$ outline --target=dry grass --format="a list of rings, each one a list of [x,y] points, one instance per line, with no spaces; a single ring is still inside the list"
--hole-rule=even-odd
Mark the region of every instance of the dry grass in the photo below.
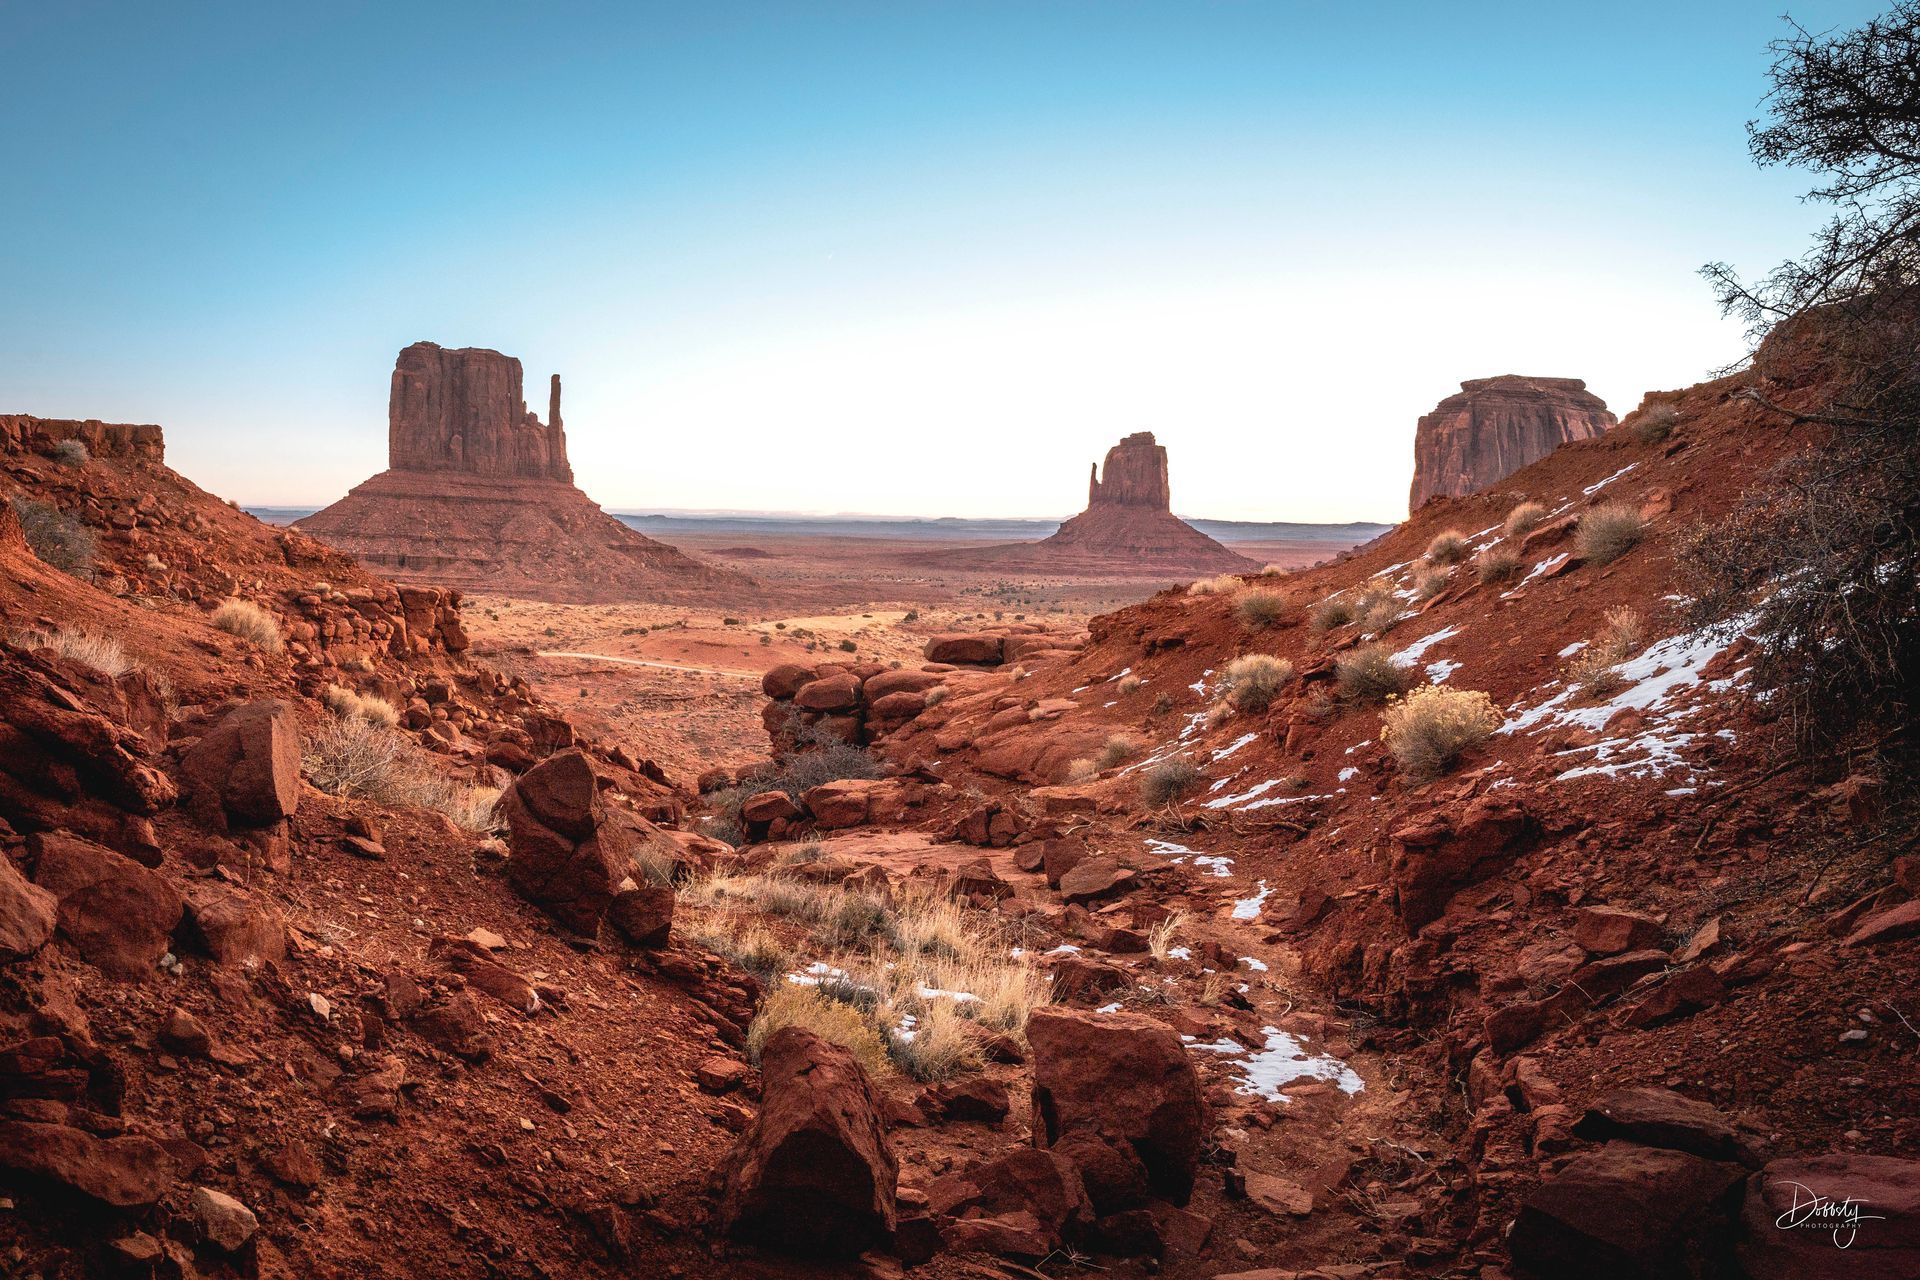
[[[1102,771],[1114,768],[1134,758],[1143,750],[1143,746],[1138,739],[1126,734],[1113,734],[1106,739],[1096,760],[1097,767]]]
[[[1509,537],[1520,537],[1540,526],[1548,516],[1548,509],[1540,502],[1524,501],[1510,510],[1503,525],[1505,534]]]
[[[1355,616],[1355,609],[1351,600],[1341,596],[1334,596],[1321,601],[1314,606],[1309,615],[1309,626],[1317,633],[1324,633],[1352,622]]]
[[[1355,608],[1362,630],[1370,635],[1384,635],[1393,629],[1406,615],[1401,601],[1385,586],[1370,586],[1356,601]]]
[[[215,609],[209,620],[212,626],[235,636],[264,653],[274,655],[283,651],[284,643],[278,623],[270,612],[248,601],[235,598],[225,601]]]
[[[1204,1007],[1219,1007],[1228,993],[1234,987],[1234,979],[1232,975],[1218,971],[1205,975],[1201,988],[1196,997],[1196,1003]]]
[[[1123,697],[1128,696],[1136,692],[1142,687],[1144,682],[1141,677],[1134,675],[1127,675],[1116,682],[1116,692]]]
[[[1240,585],[1241,581],[1237,574],[1224,573],[1210,578],[1199,579],[1189,586],[1187,595],[1194,596],[1229,595],[1236,591]]]
[[[1100,771],[1092,759],[1081,757],[1069,762],[1066,768],[1066,781],[1072,783],[1081,783],[1089,781],[1098,776]]]
[[[1284,576],[1287,572],[1284,567],[1274,563],[1270,563],[1263,566],[1257,576],[1268,577]]]
[[[1505,720],[1486,693],[1428,684],[1391,703],[1382,717],[1381,741],[1392,752],[1407,777],[1423,780],[1437,777],[1453,766],[1464,752],[1487,740]]]
[[[1248,654],[1234,659],[1225,670],[1221,688],[1229,703],[1237,710],[1253,713],[1265,710],[1293,678],[1295,669],[1290,661],[1263,654]]]
[[[82,467],[91,460],[90,451],[84,442],[75,437],[57,442],[50,450],[48,456],[62,465],[68,467]]]
[[[888,1039],[892,1061],[916,1081],[929,1082],[945,1080],[964,1071],[977,1070],[983,1063],[978,1024],[966,1016],[952,1000],[936,1000],[927,1005],[923,1013],[912,1015],[913,1024],[896,1028]]]
[[[1284,598],[1276,593],[1264,591],[1253,591],[1236,602],[1235,613],[1242,624],[1254,629],[1263,629],[1279,625],[1285,618],[1288,612]]]
[[[96,671],[113,679],[138,669],[139,664],[127,656],[119,643],[110,637],[68,626],[62,626],[52,630],[36,629],[19,634],[14,639],[15,644],[28,649],[50,649],[60,657]]]
[[[779,980],[767,992],[748,1030],[747,1045],[750,1058],[757,1064],[767,1040],[779,1029],[796,1024],[832,1043],[847,1049],[870,1076],[879,1077],[893,1073],[886,1040],[855,1007],[829,997],[818,988]]]
[[[950,695],[951,691],[947,685],[941,684],[927,689],[924,694],[924,706],[930,708],[938,705],[946,700]]]
[[[1634,437],[1644,444],[1655,444],[1663,442],[1669,438],[1680,423],[1680,414],[1677,408],[1669,404],[1661,404],[1650,407],[1636,418],[1633,428]]]
[[[1484,550],[1475,557],[1474,568],[1477,579],[1480,583],[1488,585],[1512,580],[1520,574],[1523,562],[1516,552],[1503,545],[1495,545]]]
[[[1170,957],[1170,952],[1178,933],[1187,923],[1186,911],[1175,910],[1149,930],[1148,940],[1149,952],[1156,962],[1165,963]]]
[[[1625,687],[1626,682],[1617,669],[1620,664],[1638,652],[1642,645],[1644,628],[1640,615],[1628,606],[1607,611],[1601,633],[1574,657],[1565,670],[1567,679],[1579,687],[1583,696],[1595,700],[1610,697]]]
[[[399,724],[399,710],[390,702],[375,695],[364,695],[344,686],[330,683],[323,692],[321,701],[334,716],[342,718],[358,718],[382,727],[393,728]]]
[[[1190,790],[1199,780],[1199,771],[1191,761],[1183,757],[1176,757],[1154,763],[1144,772],[1141,784],[1142,799],[1148,805],[1157,806],[1171,803]]]
[[[1336,684],[1342,697],[1348,701],[1363,704],[1380,704],[1407,691],[1413,680],[1411,670],[1393,660],[1391,653],[1383,644],[1362,645],[1339,656],[1335,665]]]
[[[1456,530],[1446,530],[1436,535],[1429,543],[1423,557],[1427,564],[1437,566],[1451,566],[1459,563],[1466,558],[1469,548],[1466,536]]]
[[[1649,524],[1635,508],[1621,504],[1606,504],[1587,511],[1580,519],[1576,529],[1576,544],[1579,554],[1588,564],[1596,566],[1605,565],[1619,558],[1643,539]]]
[[[500,787],[459,781],[444,776],[391,727],[353,715],[333,715],[307,740],[303,754],[303,770],[316,788],[344,799],[360,799],[391,807],[425,809],[440,813],[464,829],[483,833],[495,829],[495,812],[501,792]]]
[[[1422,602],[1432,599],[1446,589],[1451,580],[1451,571],[1442,569],[1437,569],[1420,573],[1415,577],[1414,586],[1416,598]]]

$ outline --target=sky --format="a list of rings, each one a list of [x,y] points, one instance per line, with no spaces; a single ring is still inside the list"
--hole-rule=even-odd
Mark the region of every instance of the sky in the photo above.
[[[1626,0],[1606,5],[1075,0],[569,4],[37,5],[0,0],[8,104],[0,124],[0,411],[164,424],[172,466],[214,493],[251,505],[323,505],[385,465],[387,393],[395,353],[421,339],[518,355],[537,412],[557,371],[576,479],[609,510],[761,510],[941,516],[1065,516],[1084,504],[1087,466],[1124,434],[1151,429],[1169,449],[1176,512],[1237,520],[1393,520],[1404,514],[1416,420],[1465,379],[1503,373],[1582,377],[1617,413],[1738,359],[1744,344],[1695,271],[1711,259],[1757,272],[1798,251],[1822,216],[1803,173],[1755,170],[1744,150],[1784,0]],[[1882,5],[1825,0],[1790,7],[1809,28],[1857,25]]]

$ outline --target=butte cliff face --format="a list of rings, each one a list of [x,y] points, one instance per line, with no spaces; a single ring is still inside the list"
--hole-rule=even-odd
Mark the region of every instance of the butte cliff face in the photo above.
[[[424,341],[403,349],[395,363],[389,403],[389,468],[357,486],[342,500],[298,522],[299,527],[392,579],[575,603],[638,599],[689,600],[753,586],[752,580],[644,537],[604,512],[573,484],[560,413],[560,378],[551,379],[548,420],[544,423],[525,406],[521,361],[494,351],[474,348],[448,349]]]
[[[1504,375],[1462,382],[1460,392],[1446,398],[1418,422],[1415,447],[1416,465],[1410,493],[1410,510],[1417,510],[1431,498],[1471,494],[1542,458],[1562,444],[1597,437],[1613,427],[1617,421],[1600,398],[1587,391],[1582,379]]]
[[[1171,514],[1168,455],[1151,432],[1137,432],[1122,439],[1090,473],[1087,510],[1063,523],[1057,532],[1043,541],[936,554],[928,559],[948,563],[1069,575],[1138,578],[1177,574],[1247,571],[1253,563]]]

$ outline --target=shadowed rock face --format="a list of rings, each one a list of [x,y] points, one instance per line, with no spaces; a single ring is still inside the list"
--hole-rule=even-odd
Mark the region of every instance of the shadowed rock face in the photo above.
[[[1416,510],[1432,498],[1471,494],[1542,458],[1564,443],[1598,437],[1617,423],[1601,399],[1587,391],[1581,379],[1505,375],[1462,382],[1462,391],[1441,401],[1434,411],[1419,420],[1415,442],[1416,466],[1410,494],[1410,510]]]
[[[559,377],[552,378],[548,424],[527,410],[523,392],[523,371],[519,360],[491,350],[475,348],[448,349],[423,341],[400,351],[392,377],[389,410],[390,468],[413,470],[454,470],[478,475],[572,482],[559,410]]]
[[[1137,432],[1125,438],[1106,453],[1103,480],[1100,468],[1090,474],[1088,508],[1106,505],[1145,507],[1161,511],[1170,511],[1167,450],[1157,444],[1152,432]]]

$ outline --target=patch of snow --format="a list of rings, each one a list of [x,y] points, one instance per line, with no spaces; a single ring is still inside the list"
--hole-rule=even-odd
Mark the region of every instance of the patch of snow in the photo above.
[[[1258,733],[1250,733],[1243,736],[1227,746],[1214,752],[1211,758],[1215,761],[1226,759],[1246,746],[1258,740]]]
[[[1263,878],[1258,883],[1258,890],[1255,895],[1245,899],[1237,900],[1232,909],[1231,918],[1235,920],[1252,920],[1258,918],[1265,902],[1272,892]]]
[[[1427,665],[1426,669],[1429,679],[1432,683],[1444,683],[1449,677],[1460,669],[1462,664],[1456,661],[1445,659],[1440,659]]]
[[[1184,960],[1191,959],[1191,951],[1188,947],[1182,946],[1178,946],[1169,949],[1168,955],[1174,958]]]
[[[1170,857],[1191,855],[1193,851],[1186,847],[1173,842],[1152,838],[1145,838],[1146,851]]]
[[[1561,658],[1569,658],[1589,646],[1589,640],[1576,640],[1558,652],[1557,656]]]
[[[1586,496],[1590,496],[1609,485],[1635,468],[1638,462],[1628,464],[1615,473],[1592,485],[1585,487],[1582,491]]]
[[[1082,950],[1076,945],[1064,943],[1043,954],[1051,956],[1077,954]]]
[[[1217,855],[1203,855],[1193,858],[1194,866],[1206,868],[1208,874],[1218,877],[1230,877],[1233,873],[1231,869],[1234,863],[1233,858]]]
[[[1250,970],[1256,972],[1266,972],[1270,968],[1267,964],[1255,957],[1241,957],[1241,962],[1247,965]]]
[[[1345,750],[1345,754],[1351,755],[1358,750],[1363,747],[1371,745],[1371,739],[1364,740],[1349,747]]]
[[[1392,655],[1392,660],[1399,665],[1409,666],[1419,661],[1431,646],[1457,635],[1461,629],[1457,626],[1450,626],[1416,641]]]
[[[1122,1008],[1122,1004],[1116,1001],[1099,1007],[1094,1011],[1099,1014],[1109,1014],[1117,1012]]]
[[[1212,809],[1228,808],[1249,801],[1282,784],[1285,779],[1270,779],[1259,783],[1245,791],[1207,801],[1205,806]]]
[[[1519,585],[1523,586],[1538,577],[1553,570],[1568,559],[1568,553],[1563,552],[1536,564]],[[1506,595],[1513,594],[1509,591]]]
[[[1357,767],[1353,766],[1349,766],[1342,769],[1337,776],[1337,780],[1342,783],[1347,782],[1358,775],[1359,771]]]

